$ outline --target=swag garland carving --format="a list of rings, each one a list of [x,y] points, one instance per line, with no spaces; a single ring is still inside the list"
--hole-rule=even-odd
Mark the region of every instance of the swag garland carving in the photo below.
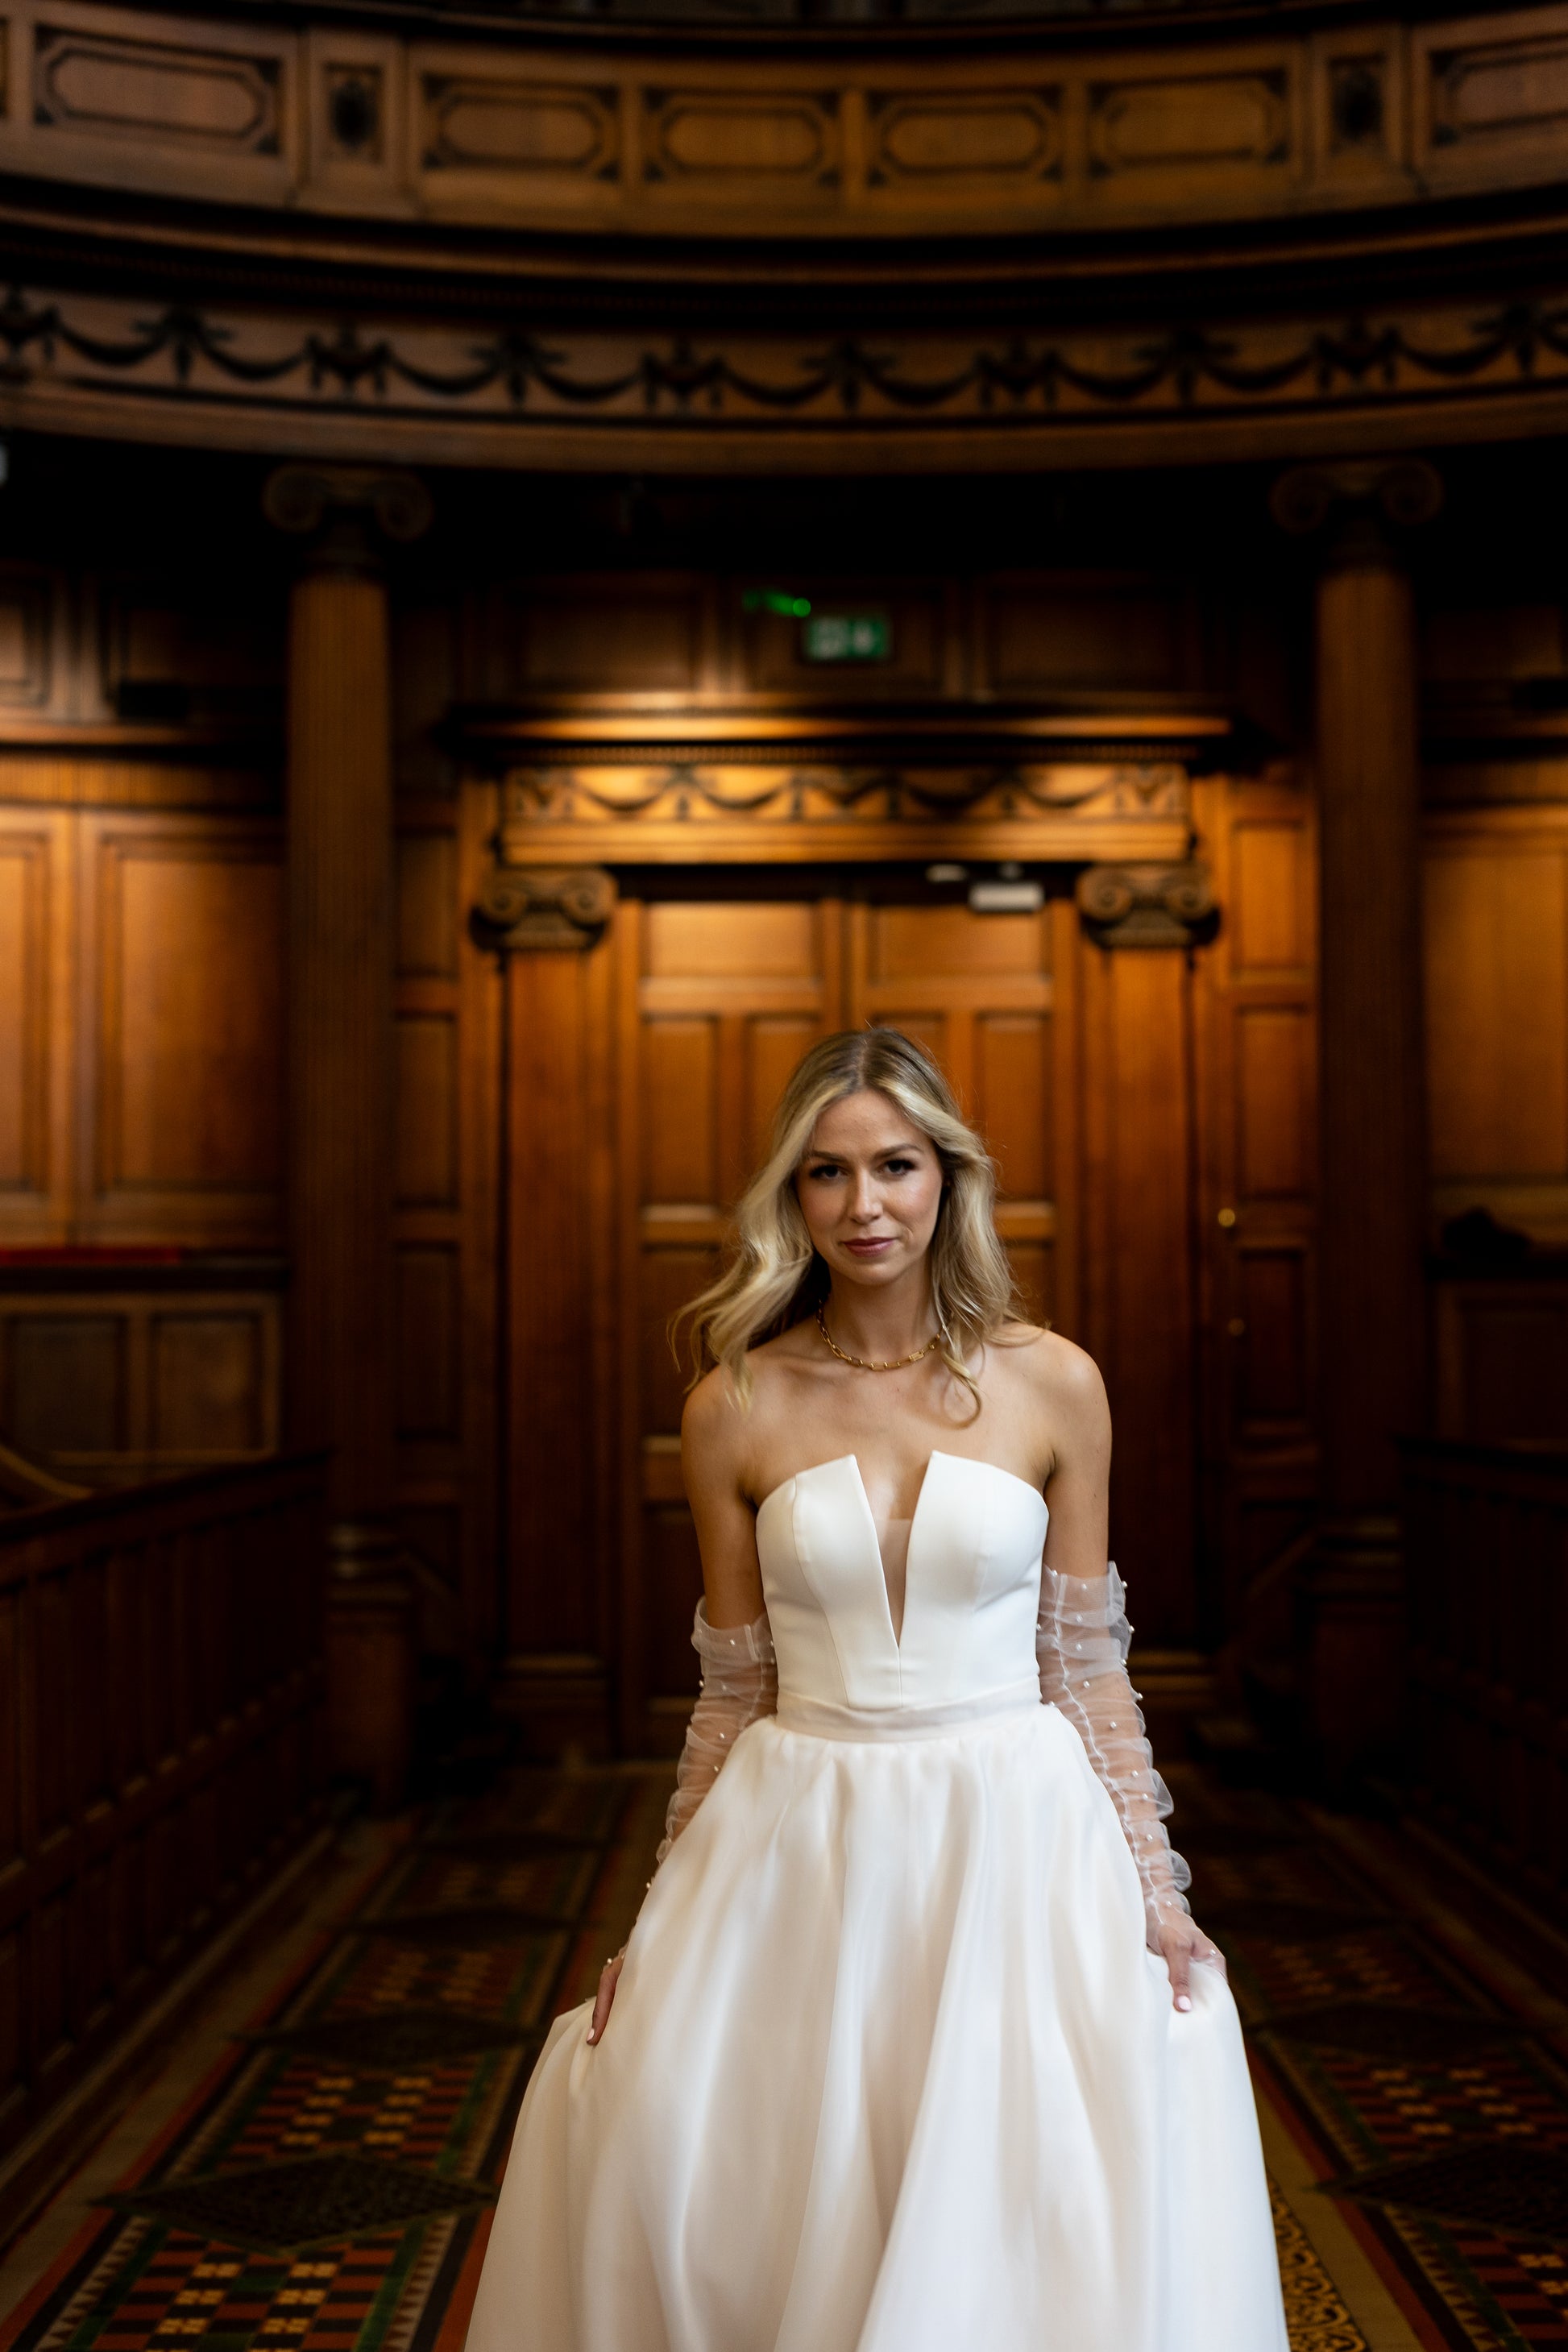
[[[1190,827],[1190,791],[1186,768],[1171,761],[913,767],[900,762],[824,764],[778,761],[764,764],[676,758],[626,766],[554,765],[511,769],[506,775],[498,842],[502,868],[575,866],[580,861],[703,864],[770,857],[791,861],[912,861],[946,856],[1089,859],[1112,855],[1179,856]]]
[[[1293,324],[1192,325],[1139,334],[1068,333],[1048,340],[1020,334],[937,358],[943,338],[921,335],[917,358],[894,338],[671,340],[644,347],[607,332],[552,336],[523,324],[489,332],[414,326],[395,331],[350,320],[329,329],[285,317],[219,316],[179,303],[160,310],[106,298],[36,295],[14,287],[0,307],[0,393],[68,384],[79,390],[137,385],[169,400],[248,402],[263,409],[426,416],[459,414],[523,425],[571,416],[584,422],[911,425],[929,420],[1045,420],[1093,414],[1183,414],[1362,404],[1467,388],[1495,392],[1568,379],[1568,299],[1538,300]]]

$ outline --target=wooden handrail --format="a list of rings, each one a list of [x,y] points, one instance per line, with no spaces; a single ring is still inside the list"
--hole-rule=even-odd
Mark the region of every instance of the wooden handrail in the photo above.
[[[205,1516],[231,1517],[239,1496],[249,1488],[258,1496],[275,1495],[302,1480],[308,1484],[323,1478],[327,1454],[312,1451],[271,1455],[254,1463],[228,1464],[151,1479],[134,1486],[96,1489],[68,1486],[59,1500],[41,1501],[0,1517],[0,1585],[7,1575],[7,1557],[20,1543],[46,1538],[51,1546],[67,1546],[101,1525],[137,1529],[167,1520],[193,1523]]]
[[[0,2154],[22,2140],[310,1832],[324,1806],[324,1454],[308,1454],[181,1475],[138,1488],[23,1509],[0,1519],[0,1711],[16,1770],[0,1774],[0,1953],[16,1968],[22,2039],[13,2074],[0,2084]]]
[[[85,1496],[90,1490],[79,1484],[62,1479],[5,1444],[0,1443],[0,1496],[13,1507],[28,1510],[47,1505],[57,1505]]]

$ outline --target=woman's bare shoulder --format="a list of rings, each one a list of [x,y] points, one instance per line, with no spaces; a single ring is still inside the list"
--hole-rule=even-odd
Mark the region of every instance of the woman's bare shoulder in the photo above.
[[[708,1371],[687,1393],[681,1418],[682,1450],[689,1465],[722,1461],[738,1452],[745,1416],[731,1374],[722,1364]]]
[[[1012,1376],[1026,1385],[1036,1402],[1070,1423],[1093,1424],[1110,1418],[1103,1380],[1093,1359],[1083,1349],[1053,1329],[1013,1322],[999,1336],[1004,1348],[998,1352]]]
[[[687,1394],[681,1425],[683,1452],[689,1462],[738,1466],[742,1464],[774,1412],[784,1405],[808,1352],[802,1347],[797,1331],[792,1329],[749,1351],[750,1395],[742,1401],[731,1370],[721,1364],[707,1372]]]

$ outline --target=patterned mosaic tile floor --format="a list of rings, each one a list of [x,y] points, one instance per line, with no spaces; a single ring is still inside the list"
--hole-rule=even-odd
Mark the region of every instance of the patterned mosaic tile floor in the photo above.
[[[0,2324],[3,2352],[459,2352],[505,2151],[527,2074],[553,2013],[584,1995],[635,1913],[657,1838],[668,1769],[510,1774],[486,1795],[435,1807],[393,1831],[312,1950],[291,1958],[174,2115],[95,2186],[70,2237]],[[1176,1769],[1178,1815],[1200,1917],[1224,1945],[1254,2054],[1294,2352],[1507,2352],[1568,2342],[1568,2018],[1538,1976],[1498,1957],[1463,1905],[1448,1906],[1394,1835]]]

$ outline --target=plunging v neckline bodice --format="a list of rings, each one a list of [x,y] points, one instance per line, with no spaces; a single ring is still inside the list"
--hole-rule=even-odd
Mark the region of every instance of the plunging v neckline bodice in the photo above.
[[[1048,1515],[1042,1495],[1026,1481],[996,1465],[933,1449],[924,1469],[910,1524],[901,1627],[895,1632],[882,1547],[859,1460],[853,1453],[808,1467],[773,1488],[757,1509],[758,1553],[779,1662],[781,1694],[792,1690],[861,1707],[926,1706],[1022,1680],[1032,1673],[1040,1564]]]

